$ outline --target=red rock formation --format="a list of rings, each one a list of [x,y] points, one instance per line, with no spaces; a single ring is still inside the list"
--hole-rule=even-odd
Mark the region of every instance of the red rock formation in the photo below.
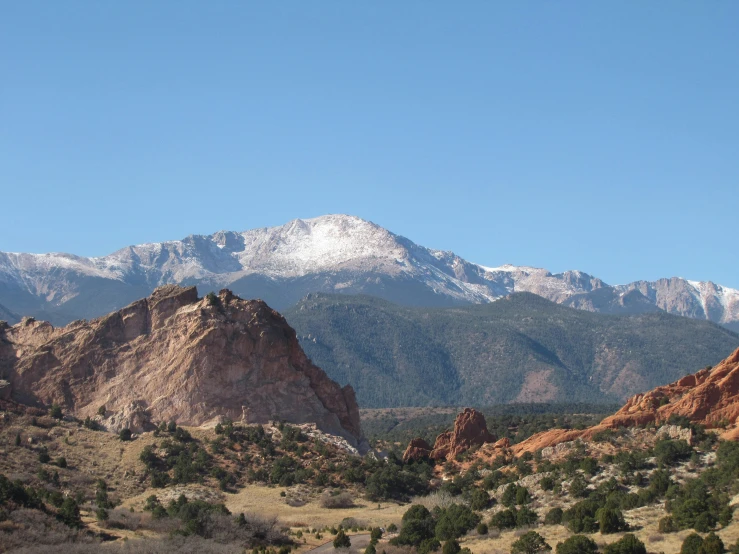
[[[403,455],[403,461],[406,462],[413,460],[418,460],[428,458],[431,452],[431,447],[423,438],[416,438],[411,440]]]
[[[87,322],[78,321],[61,328],[27,318],[15,326],[0,326],[0,373],[10,381],[12,400],[30,406],[47,406],[55,402],[77,417],[93,416],[103,404],[111,415],[107,422],[112,428],[128,426],[142,427],[146,418],[156,421],[176,420],[180,424],[198,426],[226,417],[258,424],[276,417],[295,423],[309,422],[330,433],[342,435],[355,445],[361,437],[358,407],[351,386],[342,388],[305,357],[293,330],[282,316],[258,300],[243,300],[224,289],[215,299],[198,299],[196,289],[170,285],[158,289],[151,295],[107,316]]]
[[[660,423],[666,422],[672,415],[683,416],[696,423],[700,423],[708,428],[715,428],[720,424],[729,427],[728,434],[736,427],[739,414],[739,348],[733,354],[712,369],[707,368],[682,378],[676,382],[630,398],[624,407],[615,414],[603,420],[600,425],[612,428],[637,425],[653,422]]]
[[[404,459],[416,459],[427,456],[436,460],[452,460],[459,454],[474,446],[495,442],[497,438],[488,431],[484,415],[473,408],[467,408],[456,417],[453,431],[448,431],[437,436],[433,449],[429,452],[423,452],[430,449],[429,445],[422,439],[413,439],[404,453]]]
[[[659,425],[665,423],[674,415],[686,417],[691,421],[708,427],[725,429],[720,436],[726,440],[739,440],[739,349],[715,367],[701,370],[694,374],[686,376],[671,384],[655,388],[651,391],[631,397],[623,407],[613,415],[606,418],[598,425],[584,430],[572,430],[554,429],[534,435],[525,441],[513,446],[514,454],[519,455],[581,438],[587,440],[601,430],[637,426],[654,422]]]

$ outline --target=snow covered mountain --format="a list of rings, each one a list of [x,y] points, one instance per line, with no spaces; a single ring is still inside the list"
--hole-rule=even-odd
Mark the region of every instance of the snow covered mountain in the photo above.
[[[615,287],[577,270],[554,275],[544,269],[508,265],[492,268],[471,263],[450,252],[428,249],[363,219],[345,215],[329,215],[313,219],[292,221],[282,226],[239,232],[221,231],[209,236],[193,235],[182,240],[131,246],[104,257],[87,258],[66,254],[36,254],[0,253],[0,303],[11,312],[47,319],[57,324],[106,314],[150,293],[158,285],[170,283],[198,285],[201,293],[226,287],[243,297],[259,297],[281,310],[311,292],[364,293],[407,305],[443,306],[490,302],[518,291],[529,291],[559,303],[586,310],[610,313],[637,313],[659,310],[700,319],[708,319],[739,331],[739,291],[708,282],[697,282],[676,278],[650,282],[642,281]]]

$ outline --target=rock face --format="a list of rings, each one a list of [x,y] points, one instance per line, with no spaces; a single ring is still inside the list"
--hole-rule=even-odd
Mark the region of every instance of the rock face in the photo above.
[[[485,443],[495,443],[497,438],[488,431],[484,415],[473,408],[467,408],[456,417],[453,430],[440,434],[436,439],[433,449],[422,439],[418,438],[411,441],[403,456],[404,461],[429,457],[436,460],[452,460],[459,454],[464,452],[474,446],[479,446]]]
[[[432,449],[430,445],[422,438],[416,438],[411,440],[403,455],[403,461],[406,462],[413,460],[418,460],[427,458],[430,456]]]
[[[673,416],[680,416],[709,428],[721,429],[721,438],[728,440],[739,440],[739,349],[713,368],[706,368],[668,385],[658,387],[646,393],[632,396],[619,411],[603,420],[599,425],[583,430],[552,429],[535,435],[511,448],[516,455],[552,447],[579,439],[589,439],[596,433],[608,429],[639,426],[650,423],[663,424],[657,432],[660,436],[685,440],[690,443],[693,439],[691,430],[672,425],[663,425]]]
[[[140,431],[154,422],[176,420],[179,424],[195,426],[211,424],[224,417],[251,423],[263,423],[276,417],[292,423],[312,423],[325,432],[340,435],[356,446],[362,438],[358,408],[351,386],[341,388],[305,356],[293,331],[283,317],[259,300],[241,300],[227,290],[199,300],[195,287],[164,286],[156,289],[151,296],[101,318],[90,321],[77,321],[60,328],[28,318],[13,326],[0,326],[0,375],[10,382],[12,401],[31,406],[47,406],[55,402],[78,417],[94,416],[103,404],[107,410],[105,422],[113,430],[129,426]]]
[[[633,396],[627,402],[617,413],[603,420],[602,425],[610,428],[638,425],[653,422],[665,422],[673,415],[682,416],[709,428],[726,427],[731,431],[736,426],[739,415],[739,348],[734,353],[715,367],[701,370],[694,374],[686,376],[674,383],[656,388],[646,393]]]

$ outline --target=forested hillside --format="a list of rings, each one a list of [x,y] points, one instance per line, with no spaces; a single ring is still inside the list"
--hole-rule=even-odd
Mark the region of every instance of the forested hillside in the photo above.
[[[563,307],[530,293],[519,293],[493,303],[450,308],[417,308],[400,306],[371,297],[311,294],[285,313],[287,320],[296,330],[305,352],[336,381],[354,386],[362,407],[384,407],[438,405],[487,405],[515,402],[618,402],[631,395],[674,380],[701,367],[718,362],[739,345],[739,335],[710,322],[689,319],[660,312],[626,316],[605,315]]]

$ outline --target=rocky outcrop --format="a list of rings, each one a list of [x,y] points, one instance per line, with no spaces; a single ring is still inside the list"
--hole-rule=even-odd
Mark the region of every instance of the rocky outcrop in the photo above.
[[[475,409],[467,408],[456,417],[453,430],[442,433],[437,436],[433,449],[422,439],[418,438],[411,441],[404,454],[404,460],[417,459],[428,457],[435,460],[453,460],[457,455],[466,451],[474,446],[480,446],[485,443],[495,443],[497,438],[488,431],[484,415]]]
[[[429,458],[432,450],[431,446],[422,438],[416,438],[411,440],[403,455],[403,461],[407,463],[412,460],[419,460]]]
[[[739,414],[739,348],[734,353],[715,367],[701,370],[694,374],[686,376],[674,383],[656,388],[646,393],[633,396],[627,402],[617,413],[603,420],[602,425],[610,428],[640,425],[652,422],[660,423],[668,421],[671,416],[681,416],[710,428],[723,427],[731,431],[736,427]]]
[[[552,429],[535,435],[511,448],[516,455],[549,448],[579,439],[587,440],[597,433],[609,429],[640,426],[652,423],[661,425],[657,432],[657,436],[693,442],[692,430],[666,423],[674,416],[679,416],[710,429],[718,429],[723,440],[739,440],[739,348],[717,366],[703,369],[694,374],[688,375],[671,384],[655,388],[649,392],[632,396],[619,411],[603,420],[599,425],[583,430]]]
[[[56,403],[78,417],[94,416],[103,404],[107,409],[105,422],[114,428],[132,426],[142,431],[153,422],[175,420],[181,425],[201,426],[225,418],[261,424],[275,418],[294,423],[313,423],[323,431],[346,437],[355,447],[362,436],[354,392],[350,386],[342,388],[306,357],[293,330],[282,316],[258,300],[242,300],[227,290],[200,300],[194,287],[168,285],[116,312],[92,321],[77,321],[60,328],[28,318],[11,327],[0,327],[0,374],[10,382],[12,400],[22,404],[41,407]]]

